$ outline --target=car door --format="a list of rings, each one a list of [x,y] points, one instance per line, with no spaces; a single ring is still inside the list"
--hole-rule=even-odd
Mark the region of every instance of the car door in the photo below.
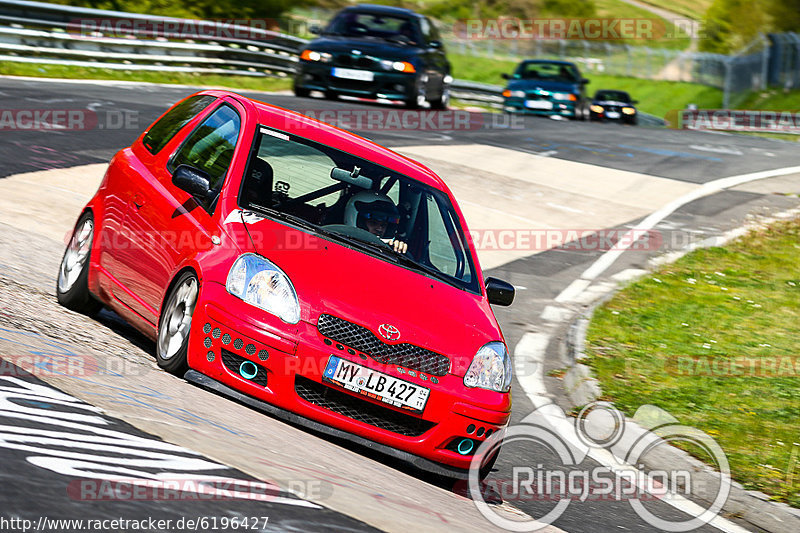
[[[120,272],[118,280],[126,289],[120,297],[123,302],[153,325],[157,325],[162,300],[177,266],[189,255],[212,246],[211,237],[215,223],[212,216],[216,207],[216,200],[228,171],[241,128],[241,116],[230,104],[221,103],[208,114],[186,137],[171,157],[154,166],[151,174],[133,185],[135,191],[126,215],[126,225],[130,233],[131,245],[119,254]],[[179,165],[189,165],[208,174],[210,187],[215,192],[206,199],[197,199],[172,184],[172,174]]]
[[[130,148],[120,152],[112,161],[107,172],[107,189],[111,192],[107,195],[102,227],[104,244],[100,257],[100,264],[106,275],[100,281],[102,289],[113,295],[115,299],[127,304],[135,300],[128,293],[128,288],[119,283],[121,279],[131,280],[133,273],[127,272],[132,262],[123,259],[130,256],[140,240],[135,238],[135,233],[127,224],[131,223],[130,210],[134,205],[141,205],[142,191],[155,186],[154,169],[165,163],[180,141],[179,132],[185,128],[191,128],[193,122],[199,121],[216,98],[209,95],[194,95],[183,100],[164,113]]]

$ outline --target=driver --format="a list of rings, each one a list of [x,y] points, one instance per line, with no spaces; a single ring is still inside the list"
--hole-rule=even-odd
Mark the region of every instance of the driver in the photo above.
[[[408,244],[395,238],[400,218],[398,209],[389,197],[382,193],[375,191],[362,191],[350,198],[345,209],[345,224],[363,229],[375,235],[399,253],[406,253]]]

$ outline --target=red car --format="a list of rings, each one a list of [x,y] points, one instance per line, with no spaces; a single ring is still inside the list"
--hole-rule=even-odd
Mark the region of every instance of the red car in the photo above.
[[[57,286],[58,302],[71,309],[91,314],[105,304],[155,341],[158,365],[191,381],[302,425],[361,443],[442,475],[463,478],[481,441],[506,427],[510,413],[511,361],[490,304],[509,305],[515,296],[512,285],[490,277],[484,280],[461,213],[445,183],[428,168],[355,135],[295,113],[223,91],[205,91],[186,98],[165,113],[129,147],[115,155],[98,190],[80,216],[61,263]],[[486,475],[498,453],[484,459],[481,475]]]

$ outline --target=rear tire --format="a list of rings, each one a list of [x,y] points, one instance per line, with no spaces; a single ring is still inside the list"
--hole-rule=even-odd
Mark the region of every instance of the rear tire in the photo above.
[[[159,322],[158,337],[156,347],[156,357],[158,365],[163,369],[173,374],[182,375],[188,369],[187,356],[192,317],[199,293],[199,283],[196,275],[189,271],[183,273],[173,285],[163,307]]]
[[[94,236],[94,220],[91,212],[87,212],[79,218],[61,261],[56,287],[56,294],[58,302],[63,306],[74,311],[90,315],[96,313],[102,308],[102,304],[93,297],[89,291],[88,284],[92,243]]]

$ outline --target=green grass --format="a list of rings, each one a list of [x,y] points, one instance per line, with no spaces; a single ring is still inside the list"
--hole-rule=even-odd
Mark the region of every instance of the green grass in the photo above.
[[[687,49],[690,44],[690,38],[677,29],[672,22],[664,19],[645,9],[617,0],[594,0],[598,18],[639,19],[654,19],[660,22],[654,22],[654,35],[657,39],[651,40],[636,39],[627,41],[625,44],[682,50]]]
[[[754,109],[773,110],[800,111],[800,90],[786,91],[775,89],[769,89],[769,90],[752,93],[742,102],[737,107],[740,109]]]
[[[639,101],[638,108],[643,112],[663,118],[671,111],[683,109],[690,103],[697,104],[698,108],[717,109],[722,106],[722,90],[694,83],[658,81],[619,76],[613,76],[584,72],[584,76],[591,80],[586,90],[592,95],[599,89],[617,89],[629,92],[633,98]],[[452,64],[454,77],[461,79],[466,79],[493,84],[505,84],[500,74],[512,72],[517,63],[513,61],[475,57],[449,52],[448,56]]]
[[[713,0],[639,0],[645,3],[676,13],[686,16],[695,20],[702,20],[707,10],[711,5]]]
[[[190,85],[192,86],[219,87],[242,90],[255,90],[270,91],[287,90],[291,88],[291,82],[289,78],[277,78],[216,75],[164,72],[124,71],[99,68],[70,67],[59,65],[32,64],[24,63],[0,62],[0,75],[25,76],[76,79],[113,80]]]
[[[716,439],[729,457],[733,478],[750,488],[760,490],[794,506],[800,506],[800,360],[797,356],[800,343],[800,273],[796,264],[800,253],[800,218],[754,232],[728,246],[698,250],[628,286],[595,312],[587,336],[588,362],[594,369],[607,397],[630,416],[640,405],[653,404],[669,412],[683,424],[701,429]],[[743,369],[730,374],[698,372],[699,364],[680,364],[700,355],[715,363],[756,361],[758,365],[775,363],[783,373],[753,376]],[[794,360],[793,367],[783,366]]]

